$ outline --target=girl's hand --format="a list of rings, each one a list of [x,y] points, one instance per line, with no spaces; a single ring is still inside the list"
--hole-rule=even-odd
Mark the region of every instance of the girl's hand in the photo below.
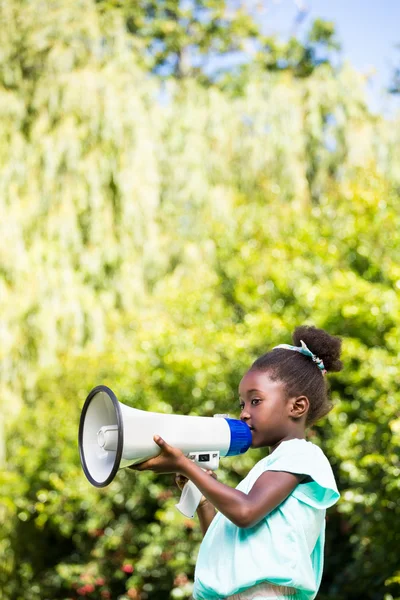
[[[184,486],[187,482],[188,478],[180,473],[176,473],[175,480],[175,482],[178,488],[182,491]],[[217,479],[217,476],[215,472],[211,470],[206,470],[205,472],[209,475],[215,479]]]
[[[175,480],[175,482],[178,488],[182,491],[185,484],[189,481],[188,478],[183,475],[179,473],[176,473]],[[198,508],[202,508],[205,504],[210,502],[205,497],[204,495],[203,495],[198,506]],[[217,479],[216,473],[211,470],[206,470],[205,472],[209,475],[215,479]]]
[[[188,460],[180,450],[169,445],[159,436],[155,435],[153,439],[161,449],[161,453],[157,456],[146,461],[129,467],[130,469],[139,471],[150,470],[158,474],[179,472],[182,465],[185,459]]]
[[[188,478],[183,475],[179,473],[176,473],[175,478],[175,482],[178,488],[182,491],[185,484],[189,481]]]

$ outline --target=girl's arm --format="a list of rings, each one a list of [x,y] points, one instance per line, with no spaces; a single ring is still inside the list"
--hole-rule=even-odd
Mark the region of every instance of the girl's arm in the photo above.
[[[257,480],[248,495],[219,482],[211,477],[189,459],[178,449],[171,447],[159,436],[155,436],[154,440],[160,447],[162,451],[158,456],[131,468],[139,471],[148,469],[158,473],[179,472],[192,481],[209,501],[223,514],[238,527],[245,528],[252,527],[283,502],[305,476],[284,472],[265,471]]]
[[[203,536],[205,535],[210,525],[216,514],[215,508],[209,500],[205,499],[206,500],[202,501],[197,509],[197,513],[199,520],[200,527],[202,532]]]
[[[208,529],[208,528],[216,514],[215,508],[208,499],[203,496],[202,500],[197,508],[197,514],[199,521],[200,526],[203,536],[204,536]],[[182,491],[184,486],[189,479],[178,473],[177,472],[176,476],[175,481],[179,489]],[[216,479],[216,474],[210,470],[207,470],[206,473],[210,476]]]
[[[189,459],[183,456],[181,472],[196,485],[206,498],[223,514],[238,527],[247,528],[254,526],[263,518],[283,502],[301,481],[304,476],[283,472],[266,471],[259,477],[248,494],[229,487],[209,477]]]

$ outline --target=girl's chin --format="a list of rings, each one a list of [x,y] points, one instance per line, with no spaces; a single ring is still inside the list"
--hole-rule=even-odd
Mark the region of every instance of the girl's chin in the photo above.
[[[250,447],[251,448],[256,448],[260,447],[260,445],[259,441],[256,436],[255,437],[253,432],[252,441]]]
[[[257,436],[257,435],[253,430],[252,432],[252,441],[250,447],[254,449],[259,448],[264,448],[269,446],[271,444],[266,443],[266,440],[261,437]]]

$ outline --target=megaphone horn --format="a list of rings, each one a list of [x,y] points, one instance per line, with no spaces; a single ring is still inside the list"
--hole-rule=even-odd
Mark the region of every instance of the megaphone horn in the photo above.
[[[252,439],[251,431],[247,424],[239,420],[225,417],[220,418],[162,414],[135,409],[120,403],[111,389],[103,385],[99,385],[91,390],[87,397],[82,410],[79,427],[79,448],[82,467],[89,482],[96,487],[104,487],[111,483],[119,469],[142,462],[160,453],[160,449],[153,439],[154,434],[158,434],[169,444],[178,448],[186,455],[197,457],[203,467],[209,467],[208,462],[218,455],[222,457],[242,454],[250,447]],[[196,453],[201,453],[200,458]]]

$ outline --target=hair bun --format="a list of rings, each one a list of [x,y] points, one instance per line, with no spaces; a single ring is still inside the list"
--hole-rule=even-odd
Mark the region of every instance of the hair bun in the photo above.
[[[311,352],[323,361],[325,369],[329,372],[336,372],[342,370],[343,364],[340,360],[341,348],[342,342],[341,338],[328,334],[325,330],[317,328],[313,326],[298,326],[295,330],[292,337],[295,345],[300,347],[302,339]]]

